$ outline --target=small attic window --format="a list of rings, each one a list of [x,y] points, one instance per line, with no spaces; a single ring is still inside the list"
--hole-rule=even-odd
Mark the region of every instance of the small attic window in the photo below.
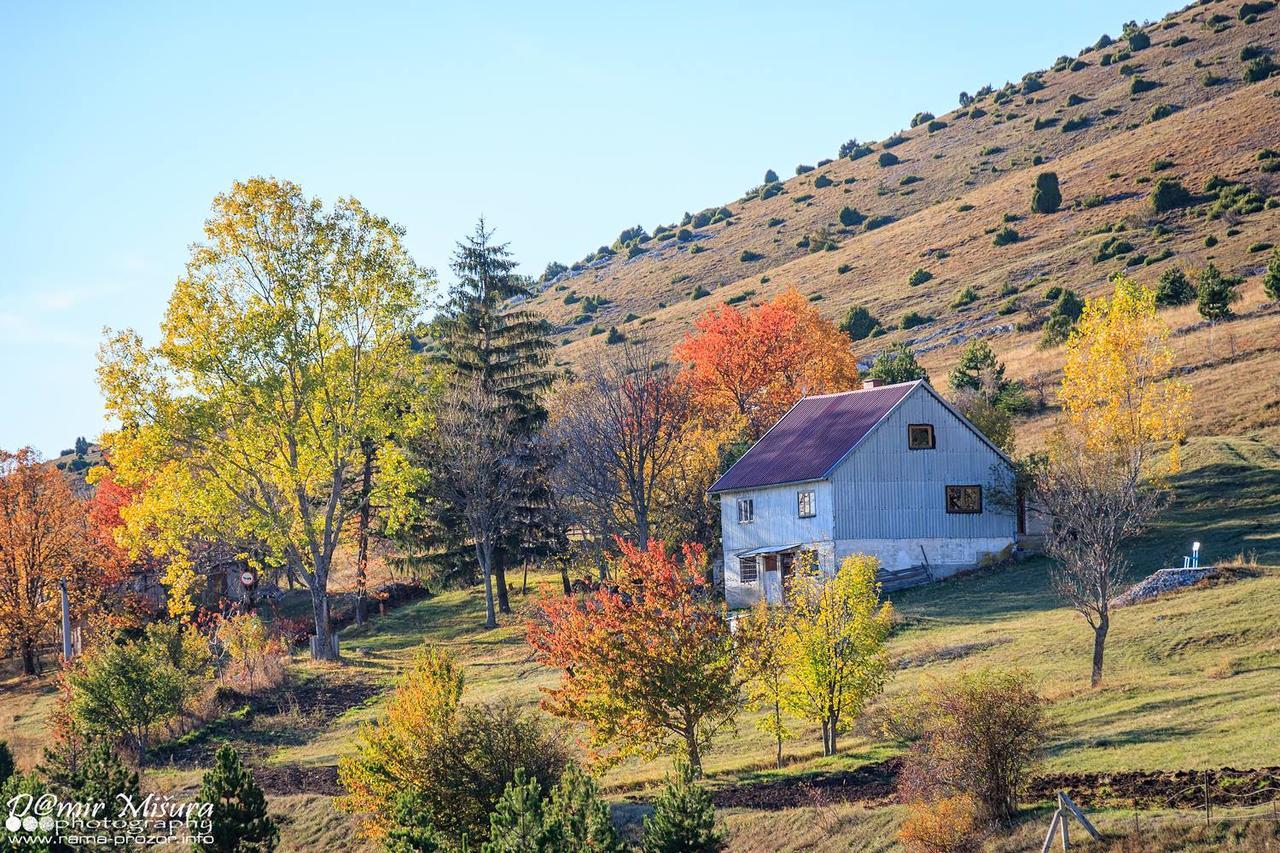
[[[935,441],[934,428],[932,424],[910,424],[907,429],[908,437],[908,448],[912,450],[935,449]]]

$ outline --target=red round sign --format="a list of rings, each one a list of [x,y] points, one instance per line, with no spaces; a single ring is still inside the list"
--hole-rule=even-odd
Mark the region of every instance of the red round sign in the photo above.
[[[240,578],[243,586],[248,587],[253,586],[256,580],[254,572],[246,570],[241,574]]]

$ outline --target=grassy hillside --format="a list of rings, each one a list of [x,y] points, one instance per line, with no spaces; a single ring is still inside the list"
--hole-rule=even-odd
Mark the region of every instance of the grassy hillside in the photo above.
[[[854,345],[859,355],[868,359],[890,342],[908,339],[934,374],[940,377],[967,338],[986,335],[1016,375],[1051,384],[1060,353],[1037,349],[1038,331],[1022,330],[1049,285],[1097,293],[1111,272],[1124,268],[1152,282],[1171,264],[1194,270],[1209,261],[1245,280],[1239,319],[1209,331],[1190,308],[1170,312],[1191,382],[1202,395],[1199,434],[1237,432],[1276,421],[1280,387],[1257,370],[1280,347],[1280,309],[1265,303],[1258,285],[1270,244],[1280,244],[1280,200],[1246,215],[1232,210],[1215,217],[1211,195],[1202,193],[1189,208],[1156,214],[1148,198],[1157,180],[1174,177],[1198,195],[1212,175],[1242,182],[1268,200],[1280,193],[1280,173],[1258,154],[1280,140],[1280,77],[1247,83],[1248,57],[1280,45],[1280,13],[1272,9],[1248,23],[1238,17],[1238,3],[1222,1],[1188,7],[1147,28],[1152,45],[1120,60],[1126,42],[1086,50],[1071,62],[1039,73],[1038,84],[1016,83],[1009,97],[989,95],[967,109],[938,114],[935,121],[902,132],[899,144],[875,143],[866,157],[840,159],[785,181],[775,196],[720,201],[732,215],[726,221],[690,228],[686,238],[653,239],[555,278],[532,303],[558,326],[563,363],[579,362],[603,351],[609,326],[665,351],[688,331],[694,316],[723,301],[754,302],[795,286],[835,320],[853,304],[864,304],[890,329],[911,309],[934,318],[929,324]],[[1050,215],[1032,214],[1029,201],[1037,172],[1055,170],[1064,194],[1061,211]],[[1123,255],[1094,263],[1102,242],[1121,229],[1132,250]],[[840,212],[846,205],[868,218],[891,217],[883,227],[841,226]],[[996,247],[993,232],[1007,224],[1019,234],[1018,242]],[[974,287],[976,300],[955,308],[957,294]],[[933,276],[918,287],[907,282],[917,268]],[[900,162],[884,168],[877,162],[886,149]]]
[[[1192,538],[1202,540],[1207,561],[1244,554],[1250,563],[1237,580],[1117,611],[1109,643],[1105,685],[1095,692],[1087,687],[1091,635],[1078,616],[1062,607],[1049,590],[1043,561],[1028,562],[901,593],[893,597],[901,620],[889,646],[897,664],[881,706],[928,680],[968,666],[1027,667],[1051,702],[1057,727],[1045,764],[1045,772],[1163,770],[1280,765],[1280,744],[1268,734],[1280,727],[1280,626],[1273,616],[1280,608],[1280,457],[1274,430],[1238,437],[1193,438],[1186,449],[1186,468],[1174,481],[1176,500],[1159,526],[1132,550],[1135,578],[1176,560]],[[267,773],[298,772],[305,779],[324,779],[341,756],[350,752],[359,724],[379,714],[388,688],[415,648],[425,640],[450,646],[466,665],[468,702],[509,697],[531,707],[557,675],[532,663],[518,616],[486,632],[481,592],[454,590],[397,609],[343,635],[344,661],[335,665],[295,660],[293,677],[285,688],[221,719],[193,738],[157,750],[144,784],[150,789],[190,793],[217,742],[229,738],[254,766]],[[846,803],[812,791],[801,808],[724,808],[722,815],[733,835],[733,850],[888,848],[903,810],[889,802]],[[783,772],[771,768],[771,744],[744,715],[737,736],[724,738],[706,760],[712,786],[719,788],[783,779],[797,782],[890,758],[899,748],[880,739],[874,709],[833,759],[821,757],[818,731],[800,724],[785,750],[790,763]],[[271,787],[272,809],[285,817],[284,838],[288,850],[364,849],[353,820],[335,810],[329,792],[306,781]],[[6,683],[0,691],[0,736],[14,744],[22,766],[36,762],[53,696],[48,679]],[[603,780],[621,815],[634,818],[667,768],[665,762],[629,762],[607,773]],[[1000,849],[1016,849],[1044,827],[1037,814]],[[531,588],[557,588],[558,576],[531,576]],[[1132,813],[1103,813],[1103,823],[1126,826]],[[517,593],[513,604],[520,609],[529,599]]]

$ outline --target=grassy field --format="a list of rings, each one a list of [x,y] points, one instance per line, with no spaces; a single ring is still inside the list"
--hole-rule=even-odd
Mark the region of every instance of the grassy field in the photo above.
[[[1185,451],[1186,468],[1173,482],[1176,498],[1158,528],[1132,549],[1135,578],[1176,561],[1193,538],[1202,541],[1207,562],[1244,554],[1257,563],[1229,583],[1187,591],[1116,612],[1108,644],[1105,683],[1099,691],[1087,688],[1091,633],[1078,616],[1060,605],[1047,585],[1047,561],[1030,560],[894,595],[900,621],[889,646],[897,665],[884,696],[833,758],[821,758],[819,732],[800,723],[786,747],[787,768],[772,769],[770,742],[744,714],[735,736],[724,737],[707,759],[709,783],[715,786],[852,768],[891,756],[897,748],[879,738],[876,723],[881,707],[926,681],[972,666],[1026,667],[1050,701],[1056,729],[1043,766],[1047,772],[1280,766],[1280,741],[1268,734],[1280,729],[1280,531],[1280,461],[1273,432],[1240,437],[1191,439]],[[146,783],[157,790],[190,791],[198,781],[198,764],[188,752],[230,737],[255,766],[329,767],[350,751],[359,724],[378,715],[396,675],[423,641],[453,648],[466,667],[466,701],[509,697],[532,708],[557,675],[532,662],[518,614],[486,632],[479,590],[452,590],[394,610],[363,628],[343,632],[343,664],[314,664],[296,658],[289,687],[251,712],[227,719],[190,743],[160,750]],[[901,807],[824,803],[819,796],[812,806],[771,811],[727,809],[722,813],[737,850],[888,849]],[[328,797],[301,793],[272,797],[273,806],[285,819],[286,850],[361,849],[352,819],[335,811]],[[0,736],[14,744],[24,767],[35,762],[54,694],[47,680],[6,683],[0,693]],[[667,769],[664,762],[629,762],[604,774],[603,784],[624,815],[635,817]],[[518,612],[539,588],[556,589],[559,576],[531,576],[531,593],[512,598]]]

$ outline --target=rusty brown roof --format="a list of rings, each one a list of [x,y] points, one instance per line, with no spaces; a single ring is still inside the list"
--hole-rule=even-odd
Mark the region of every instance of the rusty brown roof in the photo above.
[[[849,392],[804,398],[797,403],[710,488],[710,493],[821,479],[900,401],[920,383],[916,381]]]

